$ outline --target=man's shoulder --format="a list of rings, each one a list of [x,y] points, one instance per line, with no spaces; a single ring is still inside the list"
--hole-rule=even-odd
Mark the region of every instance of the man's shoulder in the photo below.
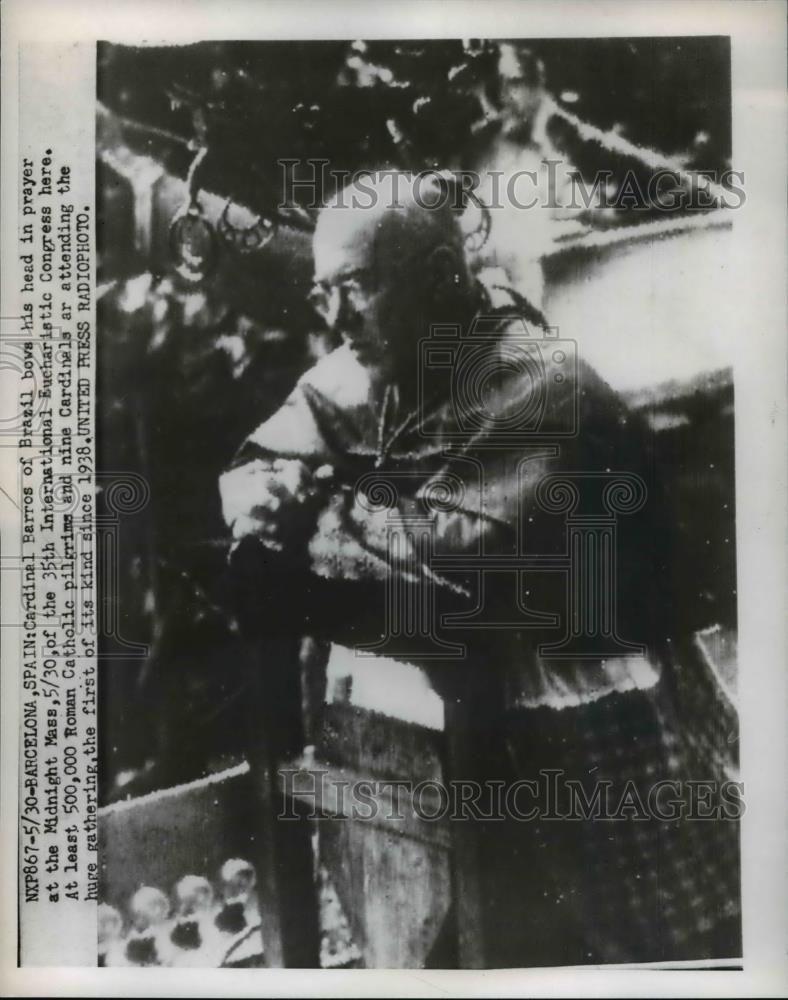
[[[526,322],[529,326],[538,330],[547,328],[547,320],[539,308],[521,292],[514,288],[506,269],[500,266],[489,266],[480,270],[475,277],[483,293],[485,304],[482,314],[490,318],[498,317],[502,329],[505,329],[509,322]]]
[[[478,276],[486,294],[485,307],[478,312],[468,333],[471,346],[488,341],[491,347],[485,362],[478,365],[478,379],[485,383],[484,412],[509,425],[519,426],[520,419],[538,426],[545,435],[560,432],[567,437],[602,427],[616,440],[629,417],[625,402],[583,356],[582,343],[551,324],[541,311],[509,285],[500,268],[490,268]],[[475,385],[466,378],[471,390],[469,396],[475,400]]]

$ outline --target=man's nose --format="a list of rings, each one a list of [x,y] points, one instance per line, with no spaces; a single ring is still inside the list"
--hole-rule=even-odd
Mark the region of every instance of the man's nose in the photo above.
[[[325,320],[331,332],[342,332],[353,328],[357,323],[359,312],[352,300],[352,298],[344,287],[340,286],[332,290],[326,309]]]
[[[338,296],[338,289],[315,283],[308,297],[311,306],[320,317],[327,329],[334,330],[338,321],[340,309],[340,302]]]
[[[341,318],[343,302],[343,298],[340,287],[333,287],[328,294],[323,314],[323,319],[330,330],[335,331]]]

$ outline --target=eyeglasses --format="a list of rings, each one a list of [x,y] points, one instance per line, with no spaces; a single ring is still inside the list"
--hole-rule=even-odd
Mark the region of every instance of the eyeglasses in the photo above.
[[[339,308],[346,304],[350,304],[356,309],[363,308],[373,293],[371,286],[371,270],[364,268],[359,268],[344,273],[331,281],[320,281],[313,284],[308,296],[308,300],[317,313],[326,321],[337,312],[336,297],[339,296]]]

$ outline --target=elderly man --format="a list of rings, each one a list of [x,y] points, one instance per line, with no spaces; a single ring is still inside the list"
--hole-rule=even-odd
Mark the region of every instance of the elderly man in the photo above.
[[[241,552],[253,545],[273,584],[246,596],[262,632],[319,634],[333,642],[332,658],[353,649],[428,674],[452,721],[460,710],[471,749],[453,778],[513,782],[556,770],[580,783],[590,800],[599,780],[623,788],[629,780],[646,796],[646,784],[683,775],[665,691],[661,603],[654,589],[665,544],[656,531],[648,442],[639,424],[600,378],[552,337],[539,311],[501,285],[486,288],[470,277],[456,214],[439,190],[406,175],[365,177],[340,192],[320,214],[314,238],[314,306],[344,343],[304,374],[281,409],[250,434],[220,484],[224,513]],[[660,822],[557,822],[549,807],[529,822],[480,823],[487,955],[493,965],[526,965],[720,956],[736,950],[730,912],[721,916],[683,865],[686,837]],[[575,507],[593,519],[595,490],[617,472],[643,487],[641,510],[621,531],[605,572],[617,581],[606,646],[561,645],[562,634],[582,612],[577,603],[567,605],[565,575],[539,569],[539,559],[564,558],[565,519],[549,501],[558,472],[576,494]],[[589,585],[601,606],[609,585],[601,577]],[[730,885],[711,864],[696,874]],[[429,621],[412,622],[413,608],[428,609]],[[519,557],[534,573],[507,570]]]

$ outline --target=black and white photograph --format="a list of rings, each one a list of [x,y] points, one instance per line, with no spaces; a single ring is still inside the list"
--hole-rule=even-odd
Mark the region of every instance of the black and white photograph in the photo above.
[[[97,106],[99,518],[107,522],[100,595],[104,611],[101,711],[102,881],[99,960],[137,965],[490,968],[739,958],[739,819],[734,435],[735,397],[724,308],[727,241],[746,190],[731,161],[730,50],[726,37],[683,38],[202,43],[181,47],[98,46]]]
[[[787,585],[786,174],[785,2],[457,0],[194,2],[8,0],[3,13],[2,307],[0,311],[0,553],[2,685],[0,882],[16,889],[0,902],[0,995],[506,995],[781,996],[788,982],[785,607]]]

